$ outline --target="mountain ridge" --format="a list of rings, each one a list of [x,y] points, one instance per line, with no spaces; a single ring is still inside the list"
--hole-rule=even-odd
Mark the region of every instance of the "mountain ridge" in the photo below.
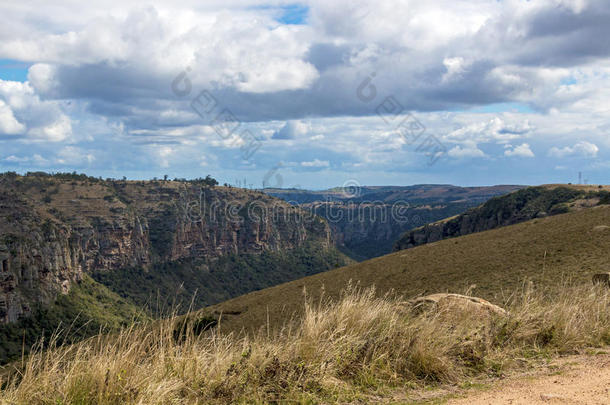
[[[405,249],[440,240],[469,234],[514,224],[537,218],[555,215],[610,202],[610,187],[599,186],[581,186],[552,184],[526,188],[518,190],[503,196],[496,196],[477,207],[471,208],[464,213],[435,222],[434,221],[405,233],[394,245],[394,251]]]

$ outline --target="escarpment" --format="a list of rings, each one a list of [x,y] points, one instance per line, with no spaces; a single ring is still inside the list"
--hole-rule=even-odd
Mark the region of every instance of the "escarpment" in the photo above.
[[[255,191],[225,187],[212,187],[194,183],[174,181],[104,181],[84,176],[64,177],[43,175],[5,176],[0,183],[0,323],[10,323],[30,314],[36,306],[49,304],[60,294],[65,294],[88,273],[105,272],[137,267],[146,269],[155,264],[185,259],[211,259],[230,254],[257,253],[296,248],[306,243],[315,243],[322,247],[331,247],[330,230],[326,222],[318,217],[303,215],[299,209],[279,200]]]

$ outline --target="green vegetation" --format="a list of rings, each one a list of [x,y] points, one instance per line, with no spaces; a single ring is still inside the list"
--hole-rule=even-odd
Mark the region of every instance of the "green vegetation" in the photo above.
[[[69,342],[89,336],[105,324],[112,330],[117,322],[102,318],[93,303],[112,300],[93,288],[101,288],[105,293],[118,292],[114,297],[132,308],[144,311],[147,316],[166,316],[174,310],[184,312],[192,305],[197,308],[242,294],[344,265],[348,259],[333,248],[327,249],[329,228],[323,220],[303,221],[297,208],[257,191],[216,187],[217,182],[209,176],[184,183],[173,181],[150,181],[101,180],[74,173],[57,174],[31,173],[25,176],[9,173],[1,175],[0,256],[0,318],[17,322],[2,328],[0,362],[20,355],[22,346],[26,350],[44,333],[45,338],[59,324],[69,325],[76,317],[78,333],[70,335]],[[261,210],[262,220],[246,215],[252,210],[257,216],[261,207],[278,207],[281,215],[274,216],[274,212]],[[110,289],[89,278],[77,285],[75,280],[83,274],[94,277],[108,285]],[[239,209],[240,218],[229,218],[228,203]],[[59,290],[71,289],[69,304]],[[99,301],[87,297],[102,295]],[[88,307],[96,313],[85,313]],[[117,306],[118,316],[124,311]]]
[[[82,281],[74,286],[67,295],[59,295],[55,302],[48,306],[39,306],[33,309],[31,316],[22,319],[15,323],[0,325],[0,362],[3,363],[21,356],[23,350],[27,353],[31,347],[44,338],[44,343],[48,345],[50,336],[59,329],[63,332],[56,343],[71,343],[96,334],[103,330],[109,331],[118,329],[132,323],[138,319],[146,319],[146,317],[132,305],[114,293],[85,275]]]
[[[345,257],[333,248],[327,249],[311,244],[283,252],[265,251],[259,254],[231,254],[214,260],[192,259],[156,264],[149,269],[133,268],[96,272],[92,275],[96,280],[140,308],[146,308],[153,313],[166,313],[168,308],[182,312],[190,309],[196,309],[223,301],[243,294],[346,265]]]
[[[508,315],[487,315],[462,308],[432,309],[417,314],[399,297],[377,297],[373,290],[348,289],[336,300],[302,301],[304,317],[289,323],[281,334],[269,334],[262,324],[261,332],[251,337],[202,332],[188,327],[176,339],[176,322],[170,319],[142,328],[131,327],[111,336],[101,336],[75,345],[39,352],[29,357],[22,368],[5,376],[0,402],[15,404],[101,404],[181,403],[204,404],[250,403],[359,403],[407,401],[414,390],[432,386],[453,385],[478,377],[499,377],[510,371],[539,365],[551,356],[610,344],[610,290],[602,287],[559,285],[553,291],[537,292],[527,289],[514,291],[507,303]]]

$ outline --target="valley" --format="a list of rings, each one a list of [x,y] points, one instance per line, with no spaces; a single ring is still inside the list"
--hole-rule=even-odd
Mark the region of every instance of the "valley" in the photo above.
[[[361,197],[299,192],[300,204],[271,193],[216,185],[210,177],[188,181],[139,181],[103,180],[82,175],[33,173],[23,176],[8,173],[2,176],[0,254],[2,266],[2,324],[0,328],[0,359],[6,363],[6,395],[91,401],[91,395],[115,395],[121,402],[150,401],[153,387],[144,388],[142,369],[154,370],[150,378],[160,384],[164,381],[162,351],[172,350],[172,367],[185,371],[195,361],[198,371],[188,375],[176,370],[177,384],[198,384],[197,395],[186,389],[168,390],[162,398],[186,400],[205,398],[205,403],[225,403],[255,398],[262,403],[278,400],[350,401],[356,397],[363,401],[422,397],[425,384],[437,383],[439,392],[428,398],[444,398],[443,390],[468,375],[482,380],[501,377],[520,368],[510,358],[536,353],[527,365],[539,367],[539,357],[607,344],[607,290],[590,286],[592,275],[609,271],[606,254],[610,245],[610,187],[602,186],[549,185],[533,187],[458,188],[432,185],[397,188],[373,188]],[[444,293],[498,308],[488,323],[478,312],[456,312],[455,325],[435,310],[442,302],[413,313],[414,298],[442,297]],[[416,227],[389,220],[382,211],[417,216],[423,225]],[[131,391],[120,393],[121,386],[108,381],[100,392],[101,375],[118,376]],[[138,365],[132,371],[113,368],[124,361]],[[58,395],[55,389],[61,386],[80,393]],[[58,365],[54,356],[64,356],[68,369]],[[88,386],[79,381],[84,374],[95,384]],[[32,384],[33,392],[22,392],[25,383]],[[574,309],[580,314],[578,322],[571,318]],[[456,302],[447,310],[462,311]],[[395,251],[385,255],[390,241]],[[76,364],[96,365],[80,370]],[[41,377],[53,385],[40,386]],[[50,375],[65,375],[58,381]]]
[[[292,204],[327,220],[338,248],[354,259],[360,261],[390,253],[398,238],[407,231],[423,225],[460,214],[470,208],[475,207],[491,198],[515,191],[523,187],[510,185],[482,187],[459,187],[448,185],[418,185],[402,187],[393,186],[361,187],[355,185],[347,188],[337,188],[321,191],[313,191],[293,189],[263,189],[265,193],[285,200]]]

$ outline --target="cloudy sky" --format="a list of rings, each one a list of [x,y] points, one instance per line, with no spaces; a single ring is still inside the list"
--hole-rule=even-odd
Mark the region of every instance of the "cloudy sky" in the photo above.
[[[610,182],[610,4],[607,0],[435,0],[370,0],[250,1],[246,0],[162,1],[103,0],[50,2],[26,0],[0,3],[0,171],[76,171],[102,177],[196,177],[211,174],[222,182],[289,187],[323,188],[355,181],[367,185],[449,183],[464,185],[577,182],[579,170],[591,184]]]

